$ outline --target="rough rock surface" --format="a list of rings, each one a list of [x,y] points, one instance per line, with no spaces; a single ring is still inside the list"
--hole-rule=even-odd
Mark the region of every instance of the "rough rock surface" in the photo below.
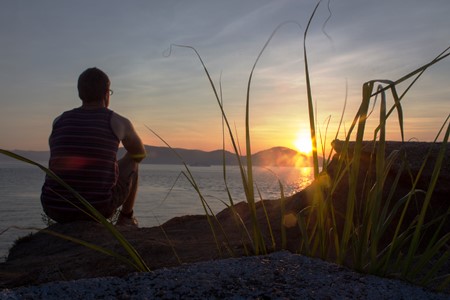
[[[137,249],[151,270],[178,266],[182,264],[215,260],[233,257],[240,257],[253,254],[250,240],[242,229],[242,223],[237,220],[231,209],[226,209],[211,220],[214,230],[213,234],[206,216],[187,216],[173,219],[158,227],[136,229],[123,227],[117,227],[129,242]],[[0,288],[8,288],[56,281],[111,276],[125,276],[135,271],[133,268],[113,258],[43,232],[39,232],[19,240],[11,250],[6,262],[0,264]],[[101,225],[93,222],[74,222],[76,223],[50,226],[48,230],[78,238],[115,251],[125,255],[121,247]],[[390,143],[387,153],[404,148],[410,163],[411,174],[417,172],[425,154],[431,145],[427,143],[400,144]],[[448,195],[450,173],[449,150],[448,148],[438,184],[438,188],[433,197],[432,205],[447,210],[449,206]],[[268,252],[281,250],[281,226],[280,201],[263,201],[269,218],[271,228],[275,238],[273,247],[269,247]],[[285,214],[296,214],[310,203],[313,185],[285,200]],[[294,253],[298,251],[300,233],[297,226],[286,228],[287,243],[284,248]],[[257,216],[268,245],[272,245],[262,202],[257,202]],[[234,209],[239,215],[249,232],[251,232],[250,214],[246,203],[242,202],[235,205]],[[432,162],[438,152],[433,150],[430,159],[424,170],[422,178],[417,187],[426,189],[433,170]],[[345,209],[346,189],[344,184],[335,190],[335,204],[338,210]],[[398,197],[410,189],[408,176],[402,176],[402,181],[396,193]],[[328,170],[331,177],[336,168],[337,157],[335,157]],[[369,168],[369,153],[361,168]],[[393,167],[389,176],[395,177],[397,168]],[[339,154],[339,141],[334,144]]]
[[[400,158],[403,154],[406,159],[406,164],[410,171],[412,176],[416,176],[424,163],[424,168],[417,186],[420,188],[427,189],[429,183],[433,172],[438,153],[443,143],[413,142],[395,142],[391,141],[386,143],[385,153],[387,157],[395,153],[399,155],[398,159],[394,160],[394,164],[391,168],[391,173],[396,174],[401,167],[402,160]],[[444,153],[445,153],[438,180],[434,192],[438,198],[444,195],[450,193],[450,148],[447,143]],[[373,148],[378,145],[371,142],[364,142],[362,150],[366,158],[365,166],[369,165],[368,161]],[[336,139],[332,144],[335,151],[339,154],[344,146],[344,142]],[[410,183],[410,177],[404,171],[403,182],[405,185]],[[349,153],[353,153],[355,142],[349,142]]]
[[[383,192],[383,199],[387,199],[392,191],[392,199],[397,200],[403,197],[413,189],[413,182],[417,179],[415,190],[422,191],[415,194],[412,198],[412,203],[406,213],[404,223],[409,224],[416,218],[425,198],[425,192],[429,190],[439,153],[443,147],[444,156],[440,168],[439,175],[428,206],[425,219],[426,222],[434,220],[436,216],[440,216],[445,212],[450,213],[450,164],[450,147],[441,143],[411,142],[387,142],[385,149],[386,161],[393,158],[392,165],[386,175]],[[367,183],[368,174],[374,178],[376,157],[373,153],[378,145],[371,142],[363,142],[361,160],[356,196],[363,193],[363,188],[372,188]],[[336,189],[334,196],[336,208],[339,212],[344,213],[348,191],[348,177],[344,176],[341,183]],[[332,144],[337,153],[329,166],[328,171],[330,177],[334,177],[338,164],[338,160],[344,146],[344,141],[335,140]],[[450,217],[449,216],[440,232],[445,233],[450,232]],[[348,149],[350,158],[345,160],[350,160],[356,144],[350,141]],[[430,227],[429,232],[431,237],[436,227]],[[393,185],[398,176],[398,185]],[[425,239],[422,244],[427,244]]]
[[[165,268],[146,273],[133,273],[122,278],[116,277],[107,277],[60,282],[53,282],[41,285],[0,291],[0,299],[142,299],[374,299],[417,299],[440,300],[449,299],[450,295],[434,293],[406,282],[357,273],[346,268],[319,260],[291,254],[287,252],[277,252],[270,255],[202,262],[173,268]]]

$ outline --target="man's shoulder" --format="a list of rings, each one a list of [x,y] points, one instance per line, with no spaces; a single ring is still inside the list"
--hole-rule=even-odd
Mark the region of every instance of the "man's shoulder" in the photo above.
[[[129,119],[113,111],[112,110],[112,114],[111,121],[113,122],[117,122],[122,124],[126,124],[126,125],[130,123]]]
[[[58,121],[64,117],[65,117],[73,112],[76,108],[73,109],[65,111],[56,117],[53,121],[52,125],[55,126],[55,125]]]
[[[113,113],[111,119],[111,127],[113,131],[119,139],[120,140],[122,140],[133,131],[133,126],[130,120],[123,116],[114,112]]]

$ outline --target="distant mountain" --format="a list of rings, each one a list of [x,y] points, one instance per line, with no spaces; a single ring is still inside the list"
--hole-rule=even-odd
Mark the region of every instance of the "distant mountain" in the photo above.
[[[166,147],[146,146],[147,156],[142,163],[159,164],[180,164],[184,161],[187,165],[196,166],[222,165],[224,158],[227,165],[238,165],[238,160],[235,154],[228,151],[218,150],[207,152],[207,151],[176,148],[172,150]],[[311,158],[294,150],[284,147],[275,147],[270,149],[261,151],[252,155],[252,163],[256,166],[311,166],[312,164]],[[246,157],[241,155],[241,162],[246,164]]]
[[[222,165],[224,158],[227,165],[237,165],[238,161],[236,155],[228,151],[219,150],[211,151],[194,150],[178,148],[171,149],[164,147],[150,146],[146,145],[147,156],[142,163],[149,164],[182,164],[183,160],[187,165],[197,166]],[[252,163],[256,166],[311,166],[311,159],[307,156],[291,149],[283,147],[275,147],[270,149],[261,151],[252,155]],[[13,152],[37,162],[44,162],[48,161],[49,155],[49,151],[32,151],[14,150]],[[15,160],[4,155],[0,155],[0,162],[12,162]],[[119,151],[119,157],[123,156],[124,150],[122,147]],[[246,157],[241,157],[242,163],[246,163]]]
[[[159,164],[182,164],[183,160],[188,165],[202,166],[213,165],[222,165],[224,157],[227,164],[237,164],[237,159],[235,155],[227,151],[217,150],[208,152],[200,150],[195,150],[176,148],[172,150],[167,147],[145,146],[147,152],[147,156],[142,163]]]
[[[254,165],[265,166],[312,166],[312,161],[311,157],[286,147],[275,147],[270,149],[261,151],[253,155],[252,156],[252,161]]]

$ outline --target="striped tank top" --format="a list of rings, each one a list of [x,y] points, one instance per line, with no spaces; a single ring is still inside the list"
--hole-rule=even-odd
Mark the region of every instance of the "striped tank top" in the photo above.
[[[101,213],[106,216],[112,212],[112,189],[115,185],[118,177],[117,152],[120,141],[113,132],[110,125],[111,117],[114,112],[106,108],[91,110],[78,108],[65,112],[55,122],[49,139],[50,153],[49,168],[87,200]],[[42,189],[41,200],[44,210],[53,219],[51,211],[59,216],[66,216],[70,219],[77,219],[83,216],[78,209],[67,200],[84,209],[83,205],[68,191],[48,175]]]

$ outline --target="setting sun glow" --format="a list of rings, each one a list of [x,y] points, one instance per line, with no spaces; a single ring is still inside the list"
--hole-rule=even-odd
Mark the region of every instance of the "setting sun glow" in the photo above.
[[[299,132],[297,135],[297,137],[293,144],[296,148],[296,150],[302,153],[307,154],[311,153],[312,151],[312,144],[311,139],[308,133],[303,132]]]

